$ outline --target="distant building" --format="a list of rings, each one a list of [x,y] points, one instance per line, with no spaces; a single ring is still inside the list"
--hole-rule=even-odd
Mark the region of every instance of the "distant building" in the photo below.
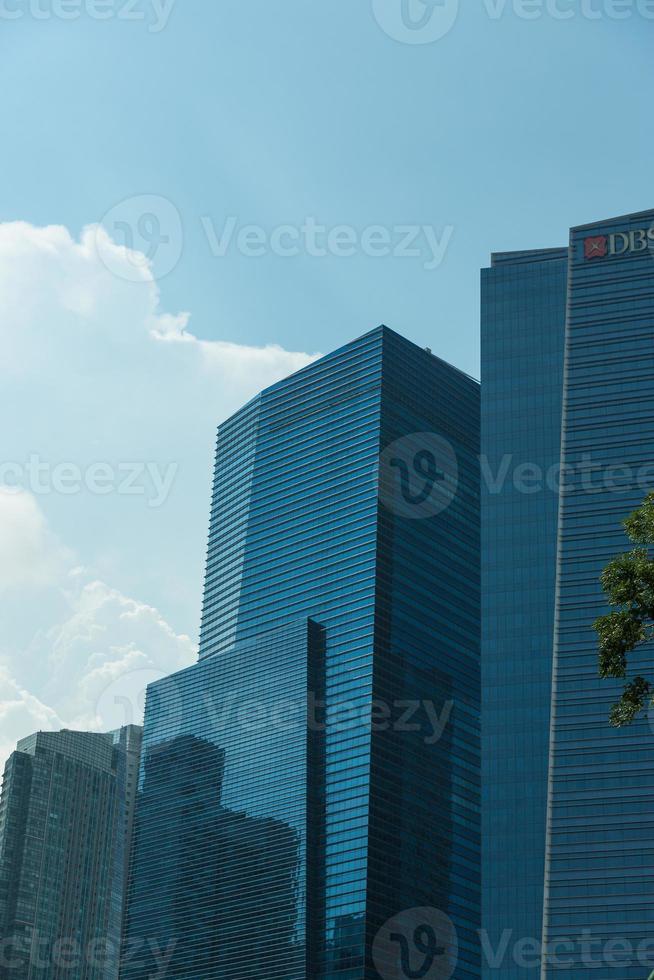
[[[117,866],[122,862],[123,870],[123,887],[121,895],[121,921],[125,914],[134,831],[134,823],[138,786],[143,730],[141,726],[129,725],[110,733],[114,740],[114,744],[117,750],[117,770],[120,822],[124,829],[122,834],[116,834],[115,850]]]
[[[6,765],[0,803],[0,934],[3,944],[0,972],[1,980],[52,980],[64,976],[73,980],[115,980],[117,975],[136,783],[139,762],[141,729],[133,725],[114,733],[102,734],[67,731],[52,733],[40,732],[21,740]]]

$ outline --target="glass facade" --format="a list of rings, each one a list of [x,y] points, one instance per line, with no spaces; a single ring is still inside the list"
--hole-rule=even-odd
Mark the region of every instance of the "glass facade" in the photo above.
[[[607,609],[598,580],[606,561],[629,547],[620,523],[653,486],[652,449],[654,442],[654,231],[654,211],[573,229],[571,237],[562,457],[565,470],[560,513],[545,908],[545,939],[552,949],[543,976],[571,980],[587,977],[642,980],[654,966],[654,888],[651,853],[654,836],[654,746],[650,724],[642,719],[629,728],[615,731],[608,726],[609,709],[622,687],[618,682],[600,681],[597,676],[597,641],[591,623]],[[652,648],[648,645],[632,657],[632,671],[651,675]]]
[[[20,742],[6,765],[0,807],[0,936],[3,940],[0,976],[5,980],[57,980],[64,975],[72,980],[117,980],[130,812],[125,776],[128,770],[127,748],[138,745],[138,729],[132,726],[127,730],[109,735],[75,732],[37,733]]]
[[[381,437],[381,384],[383,365],[383,335],[380,331],[330,356],[268,390],[219,430],[200,655],[202,659],[222,654],[231,645],[302,616],[310,616],[327,630],[325,686],[330,703],[338,699],[361,718],[372,698],[376,591],[378,498],[374,478]],[[321,950],[321,960],[353,977],[363,968],[367,873],[370,730],[365,722],[330,726],[325,735],[325,833],[332,841],[322,882],[330,943]]]
[[[558,502],[555,468],[559,465],[568,256],[567,249],[494,254],[491,268],[482,272],[482,810],[482,920],[490,950],[502,950],[502,938],[510,934],[508,952],[497,962],[488,954],[483,955],[483,977],[507,979],[532,976],[534,971],[511,955],[514,943],[530,937],[540,941],[542,930],[549,740]]]
[[[127,929],[129,937],[156,937],[156,946],[144,941],[123,967],[125,978],[154,976],[165,962],[167,975],[177,978],[297,980],[306,976],[318,911],[310,902],[308,892],[308,852],[315,847],[317,807],[311,793],[315,733],[307,725],[314,674],[321,671],[322,635],[320,628],[304,619],[234,646],[226,658],[209,658],[149,688],[140,803],[137,816],[137,847],[131,886]]]
[[[148,701],[134,872],[128,924],[128,945],[148,935],[181,943],[174,977],[351,980],[378,977],[371,948],[386,920],[416,906],[433,906],[453,921],[459,948],[456,978],[478,977],[479,877],[479,388],[476,382],[385,328],[379,328],[262,393],[219,429],[199,664],[151,689]],[[310,707],[308,721],[279,742],[272,705],[282,694]],[[222,730],[206,714],[207,690],[222,704],[231,695],[235,714]],[[239,897],[251,873],[269,925],[254,925],[251,900]],[[259,706],[264,726],[250,737],[238,712],[251,702]],[[125,968],[124,978],[144,980],[152,964]],[[206,874],[199,872],[195,853],[209,855]],[[169,682],[174,688],[175,711],[166,708]],[[162,760],[171,746],[178,754],[169,764]],[[197,750],[206,761],[187,765]],[[220,949],[232,949],[227,966]]]
[[[654,966],[652,880],[648,857],[654,835],[652,732],[647,719],[621,731],[610,728],[607,717],[621,685],[598,679],[597,639],[591,624],[607,607],[600,585],[601,570],[612,557],[630,547],[620,524],[654,484],[651,450],[654,440],[654,410],[652,326],[654,319],[654,211],[572,229],[569,249],[496,255],[482,279],[482,527],[482,655],[483,889],[482,918],[485,934],[484,977],[527,977],[541,966],[543,977],[574,980],[587,976],[628,980],[647,976]],[[632,657],[632,671],[650,674],[651,645]]]
[[[398,706],[397,724],[374,734],[372,741],[367,904],[367,950],[385,920],[403,910],[421,906],[439,909],[451,919],[459,943],[454,978],[479,977],[480,869],[480,677],[479,654],[480,635],[479,388],[469,378],[394,334],[386,337],[381,409],[382,505],[379,511],[376,626],[373,695],[375,703]],[[421,461],[431,450],[447,480],[455,478],[451,497],[422,508],[423,484],[416,479],[409,490],[407,473],[411,467],[424,477]],[[401,731],[401,706],[421,703],[414,733]],[[426,718],[430,705],[444,725],[437,742],[434,718]],[[445,441],[444,449],[429,437],[432,432]],[[380,976],[368,961],[366,977]],[[392,492],[390,500],[384,484],[390,475]],[[450,967],[443,964],[439,969],[445,977]],[[448,451],[456,460],[448,466]]]
[[[115,747],[117,786],[117,798],[119,822],[124,832],[115,834],[114,851],[114,862],[116,867],[122,866],[122,890],[115,889],[112,898],[113,906],[113,921],[120,922],[120,933],[117,938],[117,948],[119,949],[124,927],[124,918],[127,906],[127,893],[134,835],[134,824],[142,745],[143,728],[135,725],[128,725],[109,733]]]

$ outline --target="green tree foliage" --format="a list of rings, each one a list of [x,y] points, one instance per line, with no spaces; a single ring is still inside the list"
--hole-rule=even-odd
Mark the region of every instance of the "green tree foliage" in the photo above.
[[[594,624],[599,640],[599,671],[602,678],[627,678],[628,654],[638,646],[654,637],[654,560],[649,556],[648,547],[654,545],[654,492],[648,495],[643,504],[623,522],[628,536],[638,547],[613,559],[606,567],[601,577],[602,585],[611,606],[617,607],[608,614],[598,618]],[[627,684],[620,700],[611,710],[610,722],[613,727],[620,727],[630,724],[654,699],[654,684],[639,675]]]

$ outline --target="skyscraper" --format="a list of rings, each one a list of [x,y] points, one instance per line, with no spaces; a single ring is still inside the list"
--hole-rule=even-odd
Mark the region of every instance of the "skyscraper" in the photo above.
[[[598,578],[606,562],[629,547],[620,523],[654,486],[654,210],[574,228],[571,233],[562,444],[563,481],[559,529],[544,935],[553,952],[542,975],[568,980],[586,977],[639,980],[654,968],[654,885],[651,860],[654,841],[654,739],[648,719],[641,719],[628,729],[614,730],[608,726],[609,708],[623,688],[620,683],[597,679],[597,641],[591,623],[607,609]],[[632,656],[632,670],[651,675],[652,645]]]
[[[432,955],[457,961],[455,977],[479,976],[479,541],[479,388],[475,381],[384,327],[379,328],[263,392],[219,429],[199,664],[151,687],[148,695],[133,872],[127,925],[128,943],[152,936],[169,957],[173,976],[199,980],[364,980],[394,969],[416,926],[434,937]],[[154,956],[124,964],[124,980],[140,980],[153,971]]]
[[[654,968],[654,904],[649,856],[654,838],[652,731],[644,718],[625,730],[610,729],[607,716],[621,685],[598,679],[597,639],[591,624],[606,609],[599,574],[610,558],[629,548],[620,523],[654,485],[651,457],[654,429],[653,345],[654,303],[654,212],[643,212],[572,229],[569,248],[497,255],[483,277],[482,315],[483,619],[482,640],[483,820],[483,925],[488,941],[483,956],[485,978],[530,977],[539,966],[546,980],[641,978]],[[633,656],[632,670],[651,673],[651,646]]]
[[[490,949],[500,951],[503,936],[510,934],[510,945],[530,937],[540,940],[542,929],[554,609],[558,504],[554,468],[559,464],[567,281],[567,248],[494,254],[491,268],[482,272],[482,799],[482,922]],[[530,973],[509,955],[502,958],[500,970],[485,952],[482,975],[507,980]]]
[[[131,726],[116,733],[101,734],[67,731],[55,733],[40,732],[20,741],[6,766],[0,803],[0,935],[2,942],[1,980],[48,980],[65,976],[75,980],[113,980],[117,977],[126,868],[133,803],[130,799],[129,773],[134,767],[134,753],[138,751],[140,729]]]

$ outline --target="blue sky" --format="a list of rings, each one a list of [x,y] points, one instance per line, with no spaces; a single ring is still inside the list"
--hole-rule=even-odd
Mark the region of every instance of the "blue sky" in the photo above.
[[[477,274],[492,249],[564,244],[569,225],[651,205],[651,57],[654,23],[635,14],[629,19],[520,19],[509,4],[500,20],[491,20],[481,0],[464,0],[455,26],[442,40],[422,46],[401,44],[385,35],[374,19],[371,0],[251,0],[177,0],[164,31],[150,34],[144,22],[82,18],[73,22],[21,20],[1,24],[0,49],[3,76],[2,125],[6,136],[0,203],[3,218],[64,224],[76,233],[125,198],[150,193],[170,198],[184,218],[183,260],[161,287],[165,308],[190,310],[200,336],[325,350],[383,320],[473,372],[477,370]],[[200,221],[208,215],[219,228],[231,214],[242,222],[272,227],[314,216],[327,225],[427,224],[455,227],[447,259],[436,273],[409,259],[251,259],[231,252],[222,260],[212,257]]]
[[[4,322],[3,415],[13,420],[5,433],[4,460],[23,466],[35,454],[50,465],[152,463],[175,476],[162,504],[149,507],[145,494],[33,491],[1,495],[0,536],[7,564],[24,569],[0,584],[0,605],[9,624],[0,647],[0,667],[13,694],[5,704],[6,730],[18,737],[42,723],[93,722],[88,704],[73,704],[45,677],[57,672],[70,687],[87,685],[93,705],[107,696],[93,670],[115,679],[121,669],[165,671],[189,661],[197,638],[214,426],[259,387],[382,322],[478,376],[478,279],[491,251],[566,244],[568,226],[652,206],[652,53],[654,5],[650,0],[460,0],[436,5],[407,0],[409,16],[426,20],[423,32],[401,26],[401,0],[164,0],[150,0],[0,0],[1,123],[0,242],[0,323]],[[307,254],[306,222],[324,226],[325,254]],[[153,265],[131,268],[123,246],[151,254]],[[230,223],[235,232],[220,256],[216,243]],[[102,232],[83,240],[84,229],[101,224]],[[247,248],[237,237],[251,225]]]

